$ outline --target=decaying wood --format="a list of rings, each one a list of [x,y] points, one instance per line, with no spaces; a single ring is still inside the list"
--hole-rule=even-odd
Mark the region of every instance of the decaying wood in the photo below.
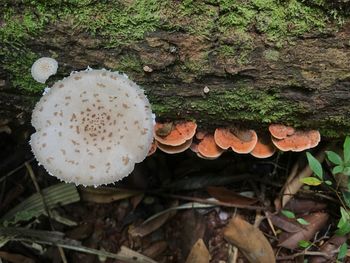
[[[301,36],[289,39],[280,46],[268,41],[264,35],[253,31],[249,32],[251,39],[251,46],[242,63],[243,51],[238,48],[235,54],[223,54],[218,51],[222,45],[244,45],[243,41],[235,31],[230,34],[223,35],[214,29],[211,35],[197,35],[187,32],[159,29],[144,34],[144,39],[128,44],[110,48],[103,45],[103,39],[97,35],[93,35],[75,27],[66,20],[48,26],[42,34],[30,38],[26,46],[34,52],[43,56],[55,53],[60,66],[59,75],[50,80],[51,85],[54,80],[67,75],[73,70],[85,69],[88,65],[94,68],[107,68],[116,69],[121,68],[126,55],[135,58],[138,64],[125,71],[131,78],[144,87],[158,117],[162,119],[177,119],[181,118],[196,119],[200,126],[211,128],[236,124],[265,129],[269,122],[279,122],[301,127],[319,129],[326,136],[342,136],[350,131],[350,25],[346,22],[338,31],[310,32]],[[41,94],[30,94],[13,87],[10,73],[0,65],[0,121],[9,120],[17,120],[19,116],[28,122],[32,108]],[[340,8],[347,8],[347,1],[330,1]],[[220,10],[214,4],[212,9],[220,16]],[[204,88],[209,92],[204,94]]]

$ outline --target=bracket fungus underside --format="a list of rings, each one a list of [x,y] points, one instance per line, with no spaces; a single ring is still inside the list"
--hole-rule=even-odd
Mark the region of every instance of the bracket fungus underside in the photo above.
[[[98,185],[111,183],[119,180],[131,173],[135,164],[141,162],[148,155],[153,139],[153,127],[151,107],[142,89],[124,75],[106,70],[87,70],[73,73],[68,77],[55,83],[48,93],[43,96],[34,109],[32,116],[32,124],[37,130],[31,137],[32,150],[36,158],[47,170],[51,174],[65,181],[85,185]]]

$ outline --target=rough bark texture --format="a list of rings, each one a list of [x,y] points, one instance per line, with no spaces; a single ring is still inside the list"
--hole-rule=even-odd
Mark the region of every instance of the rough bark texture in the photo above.
[[[103,67],[124,72],[145,88],[157,117],[164,119],[195,119],[201,126],[210,128],[235,124],[264,129],[271,122],[285,123],[298,127],[319,129],[324,136],[335,137],[350,133],[350,25],[347,20],[348,1],[299,1],[295,0],[285,1],[259,0],[243,1],[135,1],[59,1],[22,1],[6,1],[0,9],[1,18],[0,25],[0,124],[7,121],[13,122],[17,119],[28,121],[32,107],[38,99],[44,86],[36,83],[30,78],[30,66],[39,56],[53,56],[59,61],[59,74],[50,79],[49,84],[73,71],[88,67],[99,68]],[[204,87],[209,87],[209,93],[203,93]]]

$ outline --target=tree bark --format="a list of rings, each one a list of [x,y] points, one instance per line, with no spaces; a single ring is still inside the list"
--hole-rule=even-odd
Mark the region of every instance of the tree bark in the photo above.
[[[4,6],[0,32],[1,39],[0,58],[4,61],[0,65],[0,122],[30,121],[30,113],[44,86],[34,84],[29,75],[31,63],[39,56],[53,56],[59,61],[59,73],[50,79],[48,85],[67,75],[73,70],[81,70],[89,66],[93,68],[106,68],[125,72],[133,80],[144,87],[157,117],[164,120],[195,119],[201,127],[212,129],[218,126],[241,125],[258,129],[265,129],[269,123],[284,123],[297,127],[318,129],[325,137],[340,137],[350,132],[350,25],[340,12],[348,8],[348,1],[331,1],[322,6],[310,5],[301,8],[326,15],[328,22],[320,29],[313,27],[300,33],[291,33],[299,24],[294,21],[286,25],[287,30],[284,35],[264,29],[259,21],[263,9],[255,13],[256,17],[249,20],[244,31],[236,25],[225,25],[223,18],[240,10],[234,7],[228,9],[215,1],[206,1],[191,9],[187,16],[172,8],[183,8],[177,1],[171,1],[166,5],[159,3],[157,24],[150,28],[146,28],[141,36],[127,35],[122,38],[107,29],[114,23],[110,17],[105,21],[102,13],[92,11],[97,2],[85,0],[79,5],[73,0],[66,4],[46,6],[39,1],[36,5],[15,1]],[[121,1],[113,7],[107,0],[106,6],[117,13],[124,9],[126,15],[135,15],[135,1]],[[95,28],[88,27],[79,20],[83,15],[89,18],[86,23],[100,22]],[[343,21],[337,24],[328,17],[333,9]],[[21,24],[11,29],[8,20],[9,14]],[[28,9],[33,12],[32,27],[25,21]],[[211,27],[201,24],[204,17],[210,17]],[[145,26],[142,20],[128,27],[136,30],[140,23]],[[42,19],[52,19],[54,11],[58,11],[54,21]],[[271,10],[279,7],[274,4]],[[154,22],[149,18],[148,25]],[[113,42],[114,36],[119,41]],[[171,22],[177,26],[171,27]]]

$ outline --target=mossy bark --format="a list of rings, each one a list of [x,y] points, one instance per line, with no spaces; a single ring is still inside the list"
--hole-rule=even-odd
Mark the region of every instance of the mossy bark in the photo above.
[[[14,122],[20,116],[25,121],[29,120],[32,107],[39,98],[44,85],[37,84],[30,78],[30,66],[39,56],[51,56],[57,59],[60,66],[58,74],[49,80],[49,84],[75,70],[84,69],[88,66],[95,68],[106,68],[124,72],[145,88],[155,113],[160,119],[195,119],[202,127],[211,128],[218,126],[241,125],[264,130],[269,123],[284,123],[298,127],[319,129],[324,136],[335,137],[350,133],[350,25],[342,10],[348,8],[346,1],[287,1],[254,0],[246,1],[141,1],[94,1],[56,0],[49,4],[41,1],[8,1],[1,10],[0,31],[0,57],[3,61],[0,65],[0,124],[5,121]],[[205,87],[209,89],[208,93],[203,92]]]

